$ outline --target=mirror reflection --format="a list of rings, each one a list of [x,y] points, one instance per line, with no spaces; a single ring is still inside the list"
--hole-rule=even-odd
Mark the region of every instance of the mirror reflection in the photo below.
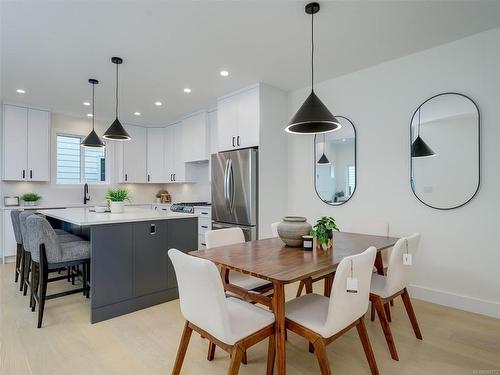
[[[461,94],[451,93],[446,93],[432,97],[419,106],[413,115],[411,123],[411,188],[418,199],[428,206],[439,209],[449,209],[458,207],[468,202],[475,194],[479,187],[479,146],[479,111],[475,103],[469,98]]]
[[[314,149],[315,159],[315,188],[318,195],[323,202],[333,205],[339,205],[348,201],[354,193],[356,186],[356,132],[353,123],[347,118],[340,116],[334,116],[341,122],[341,128],[333,132],[322,134],[317,134],[314,139],[315,145]]]

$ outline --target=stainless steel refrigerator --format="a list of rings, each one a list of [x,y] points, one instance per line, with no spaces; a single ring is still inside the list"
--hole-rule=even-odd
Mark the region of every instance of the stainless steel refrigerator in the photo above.
[[[244,231],[246,241],[257,239],[258,223],[257,217],[258,213],[258,187],[257,174],[258,153],[257,149],[244,149],[232,151],[222,152],[211,156],[212,185],[211,190],[212,202],[212,229],[220,229],[234,227],[239,227]]]

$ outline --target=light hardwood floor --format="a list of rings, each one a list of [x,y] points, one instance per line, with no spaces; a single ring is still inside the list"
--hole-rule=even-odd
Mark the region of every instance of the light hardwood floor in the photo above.
[[[170,374],[184,323],[180,313],[178,301],[174,301],[93,325],[89,324],[89,301],[79,294],[48,301],[46,305],[43,329],[36,329],[36,314],[28,310],[28,298],[22,296],[13,280],[14,267],[10,264],[0,266],[0,375],[47,374]],[[475,370],[500,370],[500,320],[414,300],[414,306],[424,338],[422,342],[415,338],[401,300],[397,300],[393,309],[391,325],[401,361],[396,362],[391,359],[378,321],[370,322],[367,316],[366,324],[381,374],[407,375],[424,374],[473,374]],[[334,374],[369,374],[368,366],[355,329],[328,346],[328,354]],[[218,349],[213,362],[206,362],[207,343],[197,335],[193,334],[183,367],[182,374],[225,374],[229,363],[227,354]],[[319,370],[315,357],[309,353],[307,342],[290,332],[287,344],[287,368],[289,374],[318,374]],[[239,373],[253,375],[265,373],[267,342],[261,342],[248,352],[248,365],[242,365]],[[49,292],[68,286],[67,282],[49,283]],[[295,294],[297,285],[290,285],[286,294],[292,298]],[[499,374],[495,371],[487,374]]]

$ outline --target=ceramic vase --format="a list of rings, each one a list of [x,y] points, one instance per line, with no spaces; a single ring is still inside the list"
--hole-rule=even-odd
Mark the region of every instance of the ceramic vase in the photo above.
[[[282,222],[279,223],[278,228],[278,234],[280,238],[287,246],[294,247],[302,247],[303,243],[302,236],[304,235],[308,235],[312,228],[305,217],[293,216],[288,216],[283,218]]]

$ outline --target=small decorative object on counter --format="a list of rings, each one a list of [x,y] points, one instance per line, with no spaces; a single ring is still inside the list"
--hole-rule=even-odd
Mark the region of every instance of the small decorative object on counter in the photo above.
[[[18,206],[20,205],[19,201],[19,197],[17,196],[4,196],[4,205],[7,206]]]
[[[312,228],[305,217],[293,216],[285,216],[278,226],[278,234],[280,238],[287,246],[294,247],[303,247],[302,235],[308,235]]]
[[[304,235],[302,236],[303,242],[303,246],[304,250],[311,251],[312,251],[313,247],[314,237],[310,235]]]
[[[124,188],[117,188],[115,189],[109,188],[106,194],[106,199],[109,201],[111,213],[123,213],[124,209],[124,202],[126,201],[130,202],[131,201],[128,190]]]
[[[171,197],[167,190],[163,190],[162,188],[156,195],[157,200],[156,203],[171,203]]]
[[[309,234],[317,239],[317,249],[322,248],[323,250],[327,250],[333,247],[333,230],[339,230],[337,226],[333,217],[328,216],[324,216],[317,221],[313,228]]]
[[[42,198],[41,196],[35,193],[26,193],[21,196],[21,200],[23,200],[25,206],[34,206],[38,205],[38,201]]]

